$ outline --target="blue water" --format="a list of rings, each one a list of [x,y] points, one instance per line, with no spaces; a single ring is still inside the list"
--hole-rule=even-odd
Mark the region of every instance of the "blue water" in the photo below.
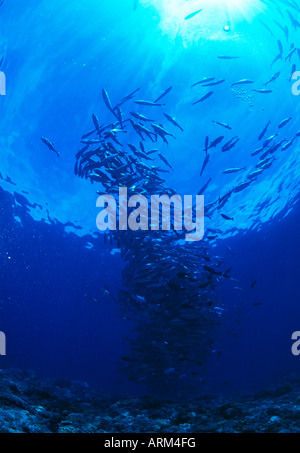
[[[124,289],[122,278],[124,263],[117,245],[106,241],[96,228],[96,190],[102,189],[74,175],[75,154],[80,148],[81,135],[92,128],[92,113],[97,114],[101,124],[111,123],[111,114],[103,103],[101,92],[104,87],[115,104],[127,94],[141,88],[137,99],[155,100],[170,85],[174,89],[161,101],[166,103],[165,111],[174,116],[185,132],[166,124],[166,128],[177,136],[167,145],[159,141],[159,149],[175,169],[165,176],[167,185],[181,194],[195,194],[211,178],[205,197],[206,206],[244,182],[249,172],[254,172],[260,156],[250,156],[272,134],[280,134],[275,141],[292,140],[298,130],[300,99],[292,94],[291,74],[300,67],[298,51],[285,61],[292,45],[299,46],[299,30],[293,26],[287,11],[300,22],[299,8],[294,1],[242,1],[230,2],[146,0],[119,0],[27,1],[13,0],[0,6],[0,70],[6,74],[7,94],[0,97],[1,190],[0,277],[0,328],[7,336],[7,357],[0,357],[0,367],[32,369],[42,376],[85,380],[93,386],[116,393],[139,394],[151,391],[144,382],[128,381],[119,367],[121,357],[131,353],[127,337],[135,337],[135,328],[140,321],[126,315],[117,302],[119,290]],[[217,344],[209,348],[200,375],[191,375],[188,367],[175,378],[181,382],[193,383],[200,392],[250,391],[270,385],[278,379],[299,370],[299,359],[291,354],[291,334],[299,329],[298,226],[300,219],[299,192],[299,138],[284,152],[280,147],[274,154],[274,162],[247,189],[232,195],[224,208],[205,219],[205,229],[220,230],[217,240],[208,241],[210,257],[221,256],[233,279],[216,282],[214,293],[224,312],[212,333]],[[210,162],[200,178],[206,135],[212,140],[225,135],[223,144],[210,152]],[[190,86],[207,76],[226,80],[222,85],[208,88]],[[232,151],[221,152],[222,145],[236,135],[240,140]],[[42,136],[54,141],[60,159],[40,141]],[[247,167],[247,173],[223,174],[224,169]],[[283,58],[270,67],[279,50],[277,40],[283,44]],[[202,103],[191,105],[212,89],[215,95]],[[139,112],[152,118],[157,112],[142,106]],[[257,138],[270,119],[271,123],[263,141]],[[203,11],[189,21],[183,18],[203,6]],[[230,86],[241,79],[250,79],[254,84]],[[291,116],[291,120],[283,129],[278,129],[279,122]],[[211,121],[229,123],[232,131],[221,127]],[[263,87],[277,71],[281,73],[278,79]],[[234,222],[222,219],[221,212],[234,217]],[[87,293],[101,302],[95,303],[84,298]],[[186,339],[181,331],[177,340],[184,345]],[[267,94],[256,93],[264,87],[273,91]],[[240,57],[226,60],[217,58],[224,55]],[[278,23],[290,31],[287,38]],[[108,286],[113,297],[104,293]]]

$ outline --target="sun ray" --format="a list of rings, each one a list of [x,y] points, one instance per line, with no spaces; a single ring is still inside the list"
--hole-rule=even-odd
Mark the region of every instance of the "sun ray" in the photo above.
[[[214,34],[221,32],[228,35],[235,25],[245,21],[251,22],[253,18],[264,10],[265,4],[258,0],[140,0],[144,6],[154,6],[160,16],[161,22],[161,26],[164,31],[174,36],[180,34],[186,39],[189,35],[194,41],[196,33],[200,36],[206,35],[213,39]],[[223,34],[219,34],[220,40]]]

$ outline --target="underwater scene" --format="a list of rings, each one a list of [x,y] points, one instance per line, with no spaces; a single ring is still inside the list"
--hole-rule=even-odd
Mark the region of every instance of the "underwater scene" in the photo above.
[[[185,433],[247,433],[300,433],[300,236],[300,2],[294,0],[18,0],[0,0],[0,146],[0,433]]]

